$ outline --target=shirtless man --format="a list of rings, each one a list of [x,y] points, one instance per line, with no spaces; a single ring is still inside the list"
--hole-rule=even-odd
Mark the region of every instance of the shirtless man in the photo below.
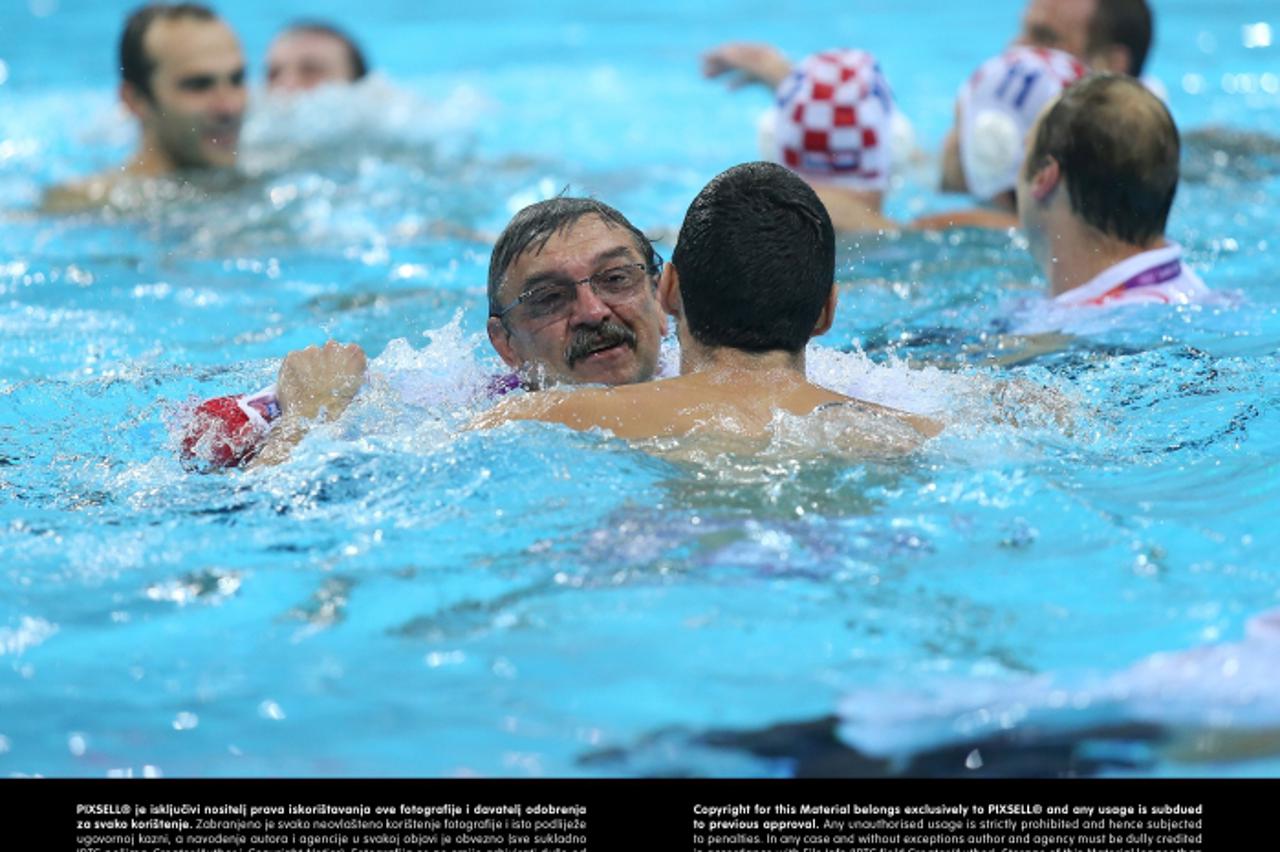
[[[311,89],[324,84],[354,83],[364,78],[368,72],[367,62],[362,52],[352,38],[334,26],[318,21],[303,20],[292,23],[277,35],[268,50],[266,64],[266,85],[269,92],[290,94]]]
[[[833,423],[855,422],[858,428],[833,436],[837,449],[872,452],[909,450],[941,429],[935,422],[853,399],[807,382],[804,350],[810,339],[830,329],[836,308],[834,230],[826,210],[813,190],[790,170],[772,163],[751,163],[732,168],[713,179],[697,196],[686,214],[673,259],[660,276],[658,296],[664,310],[675,318],[681,349],[680,377],[641,384],[530,395],[505,401],[476,420],[476,427],[491,427],[514,419],[558,422],[578,430],[601,428],[627,440],[698,435],[766,438],[778,412],[801,416],[832,408]]]
[[[134,156],[117,170],[47,190],[41,206],[48,212],[68,212],[111,203],[113,190],[127,182],[207,169],[230,168],[236,164],[240,130],[246,104],[244,59],[235,33],[208,8],[195,4],[152,5],[139,8],[127,20],[120,42],[120,98],[141,127],[140,142]]]

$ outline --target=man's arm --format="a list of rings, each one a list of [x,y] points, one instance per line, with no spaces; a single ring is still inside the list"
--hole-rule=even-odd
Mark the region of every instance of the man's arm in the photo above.
[[[730,73],[729,86],[736,89],[752,83],[760,83],[774,89],[791,73],[791,63],[782,53],[772,46],[759,43],[733,42],[716,47],[702,56],[702,70],[705,77],[712,78]]]
[[[563,424],[580,431],[599,424],[592,422],[590,400],[602,392],[584,388],[576,391],[544,390],[507,398],[474,418],[466,425],[465,430],[492,429],[509,422],[533,420]]]
[[[995,229],[999,230],[1019,227],[1019,221],[1016,214],[1000,210],[985,208],[976,208],[966,210],[952,211],[922,216],[909,223],[908,227],[915,230],[944,230],[949,228],[964,227]]]
[[[366,353],[356,344],[341,345],[331,340],[322,348],[313,346],[289,353],[281,365],[276,387],[281,413],[262,448],[250,463],[250,467],[278,464],[288,459],[292,451],[315,423],[334,420],[344,412],[364,381],[367,367]]]
[[[50,186],[44,190],[38,211],[47,214],[73,214],[104,207],[109,203],[110,182],[103,178],[95,177],[83,181]]]

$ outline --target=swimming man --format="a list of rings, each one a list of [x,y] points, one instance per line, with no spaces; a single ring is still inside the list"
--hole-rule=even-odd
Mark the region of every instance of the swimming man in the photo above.
[[[127,20],[120,40],[121,100],[136,119],[141,131],[138,148],[132,158],[118,169],[77,182],[48,189],[41,205],[48,212],[68,212],[112,203],[112,190],[128,181],[174,175],[197,170],[230,168],[236,165],[241,125],[246,105],[245,61],[234,32],[207,7],[191,3],[172,5],[152,4],[136,10]]]
[[[514,372],[494,384],[496,394],[521,386],[533,390],[560,384],[623,384],[648,381],[656,374],[666,319],[656,297],[661,261],[648,238],[617,210],[594,199],[561,197],[539,202],[522,209],[505,228],[494,246],[488,271],[488,335],[493,348]],[[281,462],[315,419],[335,419],[349,404],[364,378],[365,357],[359,346],[330,344],[291,352],[283,361],[276,386],[249,397],[221,397],[203,402],[184,431],[183,454],[186,461],[216,467],[234,467],[256,458],[257,463]]]
[[[320,21],[302,20],[290,24],[276,36],[268,50],[266,62],[267,90],[276,93],[294,93],[312,89],[320,85],[354,83],[364,78],[368,72],[368,64],[362,51],[351,37],[337,27]]]
[[[1048,281],[1055,317],[1041,319],[1041,325],[1053,326],[1079,308],[1139,304],[1186,304],[1210,298],[1210,291],[1182,259],[1181,248],[1165,238],[1165,228],[1178,183],[1180,147],[1178,131],[1165,105],[1138,81],[1125,76],[1097,75],[1072,86],[1041,114],[1030,134],[1030,145],[1017,185],[1019,219],[1034,257]]]

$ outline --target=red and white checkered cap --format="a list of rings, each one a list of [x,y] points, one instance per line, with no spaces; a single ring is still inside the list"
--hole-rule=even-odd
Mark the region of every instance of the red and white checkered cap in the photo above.
[[[980,199],[988,199],[1015,187],[1019,168],[1025,155],[1026,137],[1042,109],[1065,89],[1087,73],[1087,67],[1071,54],[1049,48],[1016,46],[983,63],[961,88],[958,96],[960,158],[970,192]]]
[[[891,120],[895,109],[890,90],[873,55],[859,50],[831,50],[807,56],[777,88],[777,112],[772,159],[806,177],[859,190],[886,190],[891,162]]]

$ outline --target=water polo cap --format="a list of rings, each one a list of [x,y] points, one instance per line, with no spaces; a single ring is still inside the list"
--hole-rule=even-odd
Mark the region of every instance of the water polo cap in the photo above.
[[[1024,156],[1028,133],[1042,109],[1067,87],[1082,77],[1088,69],[1077,59],[1066,53],[1051,49],[1019,46],[983,63],[961,88],[958,96],[959,116],[959,148],[961,164],[970,193],[981,200],[988,200],[1005,191],[1014,189]]]
[[[894,102],[887,83],[873,55],[860,50],[833,50],[814,54],[801,61],[777,88],[771,159],[808,178],[857,190],[882,191],[887,188],[892,156]]]

